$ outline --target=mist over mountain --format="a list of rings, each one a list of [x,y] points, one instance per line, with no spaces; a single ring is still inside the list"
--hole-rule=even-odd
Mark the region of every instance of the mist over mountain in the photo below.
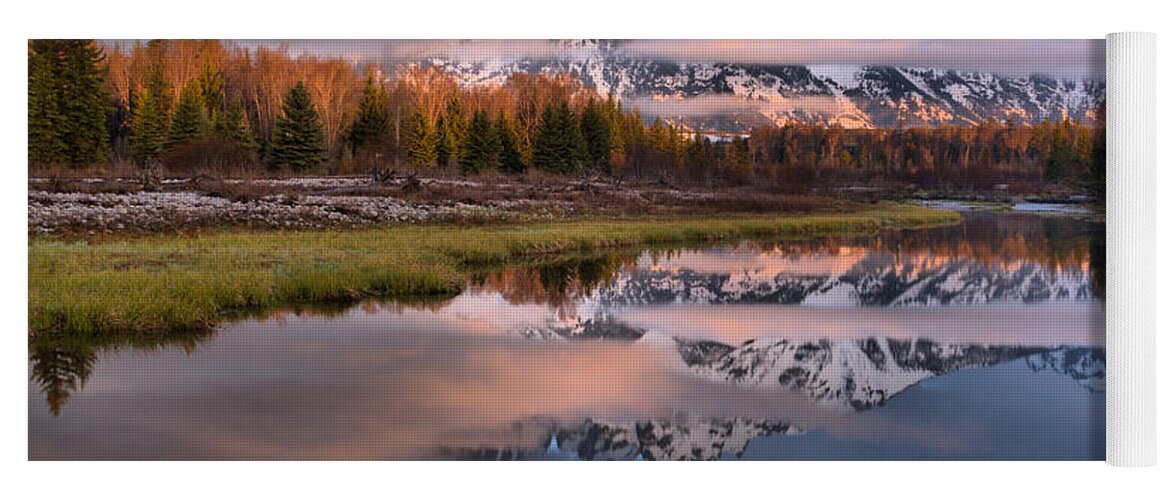
[[[622,41],[562,41],[563,52],[506,60],[463,62],[435,57],[420,62],[452,71],[465,87],[502,82],[512,73],[573,73],[603,96],[612,93],[621,98],[627,107],[638,107],[647,117],[660,116],[688,129],[719,132],[745,132],[758,125],[799,123],[862,128],[912,126],[973,125],[990,119],[1030,124],[1068,119],[1084,122],[1094,121],[1105,98],[1105,81],[1093,78],[1007,75],[924,67],[845,65],[775,65],[733,62],[681,62],[661,60],[624,51]]]

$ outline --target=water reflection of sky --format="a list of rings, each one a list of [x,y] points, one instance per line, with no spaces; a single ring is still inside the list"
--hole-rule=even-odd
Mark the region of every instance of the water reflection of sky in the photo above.
[[[1103,395],[1082,390],[1061,374],[1030,370],[1025,361],[1014,361],[990,368],[962,371],[929,379],[905,392],[887,406],[873,411],[873,417],[897,420],[911,427],[913,436],[868,432],[860,426],[859,434],[843,435],[820,429],[800,436],[765,437],[751,443],[743,455],[744,459],[785,460],[1102,460],[1105,455],[1105,408]]]
[[[658,251],[487,272],[458,298],[425,304],[368,303],[344,312],[327,314],[275,312],[227,326],[197,344],[144,350],[110,345],[30,345],[30,369],[39,377],[29,387],[30,458],[549,458],[550,438],[557,438],[557,454],[580,458],[912,459],[1098,459],[1104,454],[1103,394],[1097,389],[1104,360],[1104,309],[1095,289],[1092,232],[1069,221],[1011,218],[972,221],[955,228],[850,239],[724,246],[709,250]],[[79,386],[49,409],[46,397],[56,375]],[[620,341],[574,339],[619,329],[640,334]],[[834,290],[847,302],[806,301]]]

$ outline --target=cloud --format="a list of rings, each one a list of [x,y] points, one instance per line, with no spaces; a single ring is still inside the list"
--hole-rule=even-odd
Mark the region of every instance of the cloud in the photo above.
[[[630,109],[637,109],[646,116],[695,117],[719,116],[730,114],[751,114],[755,113],[782,114],[792,112],[801,112],[832,115],[850,105],[848,101],[843,101],[831,96],[798,96],[767,99],[728,95],[702,95],[693,97],[677,98],[633,97],[624,99],[624,106]]]

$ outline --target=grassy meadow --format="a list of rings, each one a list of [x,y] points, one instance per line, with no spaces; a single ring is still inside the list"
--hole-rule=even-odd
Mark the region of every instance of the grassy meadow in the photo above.
[[[155,235],[98,242],[35,238],[29,244],[29,334],[118,335],[205,330],[230,312],[302,303],[356,300],[361,298],[453,294],[461,290],[472,266],[515,264],[536,256],[645,245],[667,245],[749,238],[788,238],[872,232],[884,227],[915,227],[955,223],[961,218],[954,212],[883,202],[863,211],[841,214],[752,215],[646,220],[575,221],[516,225],[465,226],[437,224],[306,231],[264,231],[230,230],[197,236]]]

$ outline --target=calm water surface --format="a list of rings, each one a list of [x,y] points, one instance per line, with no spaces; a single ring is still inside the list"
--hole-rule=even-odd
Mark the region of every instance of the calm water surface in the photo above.
[[[348,308],[277,311],[232,323],[208,334],[87,341],[42,338],[30,344],[29,453],[32,459],[988,459],[1104,460],[1104,225],[1063,218],[1017,215],[972,214],[959,226],[857,237],[776,243],[758,242],[684,249],[646,249],[537,262],[527,267],[480,270],[462,295],[442,300],[364,303]]]

